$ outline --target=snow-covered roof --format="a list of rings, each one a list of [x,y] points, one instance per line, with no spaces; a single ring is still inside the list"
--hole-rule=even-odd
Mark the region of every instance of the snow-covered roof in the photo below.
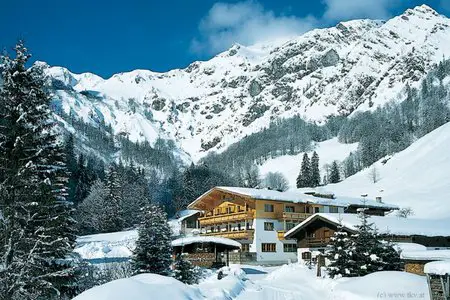
[[[187,245],[195,243],[211,243],[218,244],[235,247],[237,248],[241,248],[241,244],[238,242],[234,240],[226,238],[221,237],[205,236],[194,236],[190,237],[186,237],[177,239],[173,241],[172,242],[172,246],[174,247]]]
[[[423,245],[415,243],[397,242],[398,243],[394,243],[394,247],[398,252],[411,251],[426,251],[427,249],[427,247]]]
[[[427,263],[424,267],[424,271],[426,274],[445,275],[450,275],[450,260],[446,260],[448,261],[436,261]]]
[[[401,258],[407,260],[425,260],[423,261],[432,260],[450,260],[450,250],[427,250],[423,251],[405,251],[401,253]]]
[[[291,190],[283,192],[275,190],[250,188],[218,186],[208,191],[192,202],[189,206],[190,207],[200,200],[206,195],[215,190],[218,190],[248,197],[259,200],[264,200],[283,201],[295,203],[305,203],[334,206],[347,207],[352,206],[388,209],[390,210],[399,209],[399,207],[395,205],[376,201],[376,200],[345,197],[340,196],[333,199],[323,198],[305,194],[296,190]]]
[[[175,214],[175,215],[170,218],[170,220],[176,220],[180,222],[187,218],[192,216],[196,214],[201,212],[200,210],[190,209],[184,209],[186,210],[181,210]]]
[[[380,234],[399,235],[403,235],[407,236],[411,235],[432,236],[450,236],[450,219],[433,220],[409,218],[401,218],[394,216],[370,216],[369,222],[372,222]],[[361,224],[357,214],[338,214],[318,213],[309,217],[286,233],[284,237],[291,237],[298,231],[315,219],[320,218],[335,224],[341,224],[350,231],[357,231],[355,226]]]

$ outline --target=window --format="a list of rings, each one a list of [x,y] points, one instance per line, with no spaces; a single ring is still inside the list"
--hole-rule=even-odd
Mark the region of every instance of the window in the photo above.
[[[312,255],[311,256],[311,252],[303,252],[302,255],[302,259],[305,260],[310,260]]]
[[[262,252],[276,252],[276,244],[274,243],[262,243]]]
[[[283,248],[284,252],[296,252],[297,250],[297,245],[295,244],[284,244]]]
[[[195,220],[190,219],[186,220],[186,228],[197,228],[197,221]]]
[[[267,231],[273,231],[274,229],[274,223],[272,222],[264,222],[264,230]]]
[[[271,204],[265,204],[264,207],[264,211],[267,212],[274,212],[274,206]]]
[[[330,206],[329,208],[329,212],[332,213],[338,213],[338,207],[334,206]]]
[[[285,212],[293,212],[291,213],[295,212],[295,207],[293,206],[286,206],[285,208]]]
[[[249,246],[251,245],[247,244],[242,244],[241,251],[242,252],[249,252]]]
[[[287,231],[295,227],[297,223],[291,222],[286,222],[286,226],[285,230],[287,230]]]
[[[315,207],[314,210],[315,213],[319,213],[320,209],[319,207]]]

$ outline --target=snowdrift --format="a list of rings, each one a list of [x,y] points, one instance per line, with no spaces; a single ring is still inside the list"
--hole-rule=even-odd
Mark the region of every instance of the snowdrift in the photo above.
[[[430,299],[426,277],[404,272],[388,271],[378,272],[364,276],[365,277],[346,279],[340,279],[334,290],[334,299],[357,300],[386,299]]]
[[[192,287],[184,284],[173,278],[152,274],[142,274],[129,278],[116,280],[93,288],[86,291],[74,298],[73,300],[125,300],[129,299],[136,300],[152,300],[159,299],[182,300],[191,299],[189,300],[205,299],[198,288]]]

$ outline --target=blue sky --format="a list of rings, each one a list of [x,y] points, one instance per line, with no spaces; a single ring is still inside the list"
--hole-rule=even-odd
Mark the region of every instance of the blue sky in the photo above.
[[[67,1],[41,0],[4,0],[0,14],[0,47],[9,49],[19,38],[23,38],[33,53],[33,59],[45,61],[52,65],[64,66],[77,73],[90,71],[106,78],[115,73],[139,68],[160,71],[185,67],[193,61],[207,59],[237,42],[247,45],[272,39],[300,34],[312,28],[331,26],[342,20],[358,18],[370,18],[385,19],[401,13],[408,8],[425,3],[443,14],[450,15],[450,0],[281,0],[239,1],[183,0],[150,1],[138,0],[117,1],[89,0]]]

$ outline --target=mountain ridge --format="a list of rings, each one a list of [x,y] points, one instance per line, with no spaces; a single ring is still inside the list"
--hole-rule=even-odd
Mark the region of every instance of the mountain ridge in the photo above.
[[[450,49],[446,49],[445,44],[450,41],[450,20],[425,5],[407,10],[402,14],[387,21],[357,20],[342,22],[333,27],[313,30],[282,44],[263,44],[248,47],[237,44],[207,61],[194,62],[184,69],[176,69],[163,73],[141,70],[119,73],[105,79],[92,73],[74,74],[62,67],[44,67],[51,82],[54,100],[63,112],[93,124],[103,122],[111,126],[114,134],[128,136],[131,141],[149,141],[152,145],[158,137],[175,141],[179,148],[188,153],[193,161],[197,161],[211,151],[219,152],[246,136],[264,129],[274,120],[299,115],[308,120],[321,122],[331,115],[347,115],[359,110],[369,110],[393,100],[403,100],[406,86],[418,87],[425,74],[444,57],[450,56]]]

